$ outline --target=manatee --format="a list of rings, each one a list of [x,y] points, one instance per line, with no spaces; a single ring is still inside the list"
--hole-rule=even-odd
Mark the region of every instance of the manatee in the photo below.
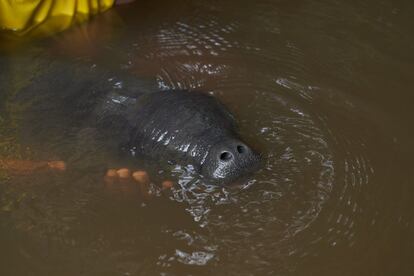
[[[124,76],[115,78],[112,72],[105,72],[64,62],[55,62],[43,66],[43,71],[32,77],[28,85],[18,94],[21,102],[30,103],[33,108],[29,117],[33,118],[29,124],[39,132],[42,127],[49,133],[62,124],[73,129],[74,122],[84,128],[92,128],[112,138],[122,152],[133,157],[150,159],[171,164],[190,165],[209,183],[222,184],[229,183],[256,170],[260,163],[260,155],[242,140],[239,134],[236,119],[226,107],[216,98],[200,91],[178,90],[160,90],[153,85],[143,85],[143,81],[133,76]],[[43,115],[36,118],[35,113]]]

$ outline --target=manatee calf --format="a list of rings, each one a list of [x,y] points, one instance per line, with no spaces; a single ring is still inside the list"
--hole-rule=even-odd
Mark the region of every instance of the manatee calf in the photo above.
[[[27,124],[38,133],[46,133],[51,136],[54,130],[65,140],[67,136],[60,128],[78,129],[92,128],[103,134],[110,136],[112,141],[124,152],[138,158],[147,157],[157,161],[165,161],[173,164],[190,165],[209,182],[220,183],[228,183],[257,169],[260,162],[259,157],[239,136],[235,119],[225,106],[212,96],[196,91],[173,90],[167,91],[158,91],[154,86],[142,85],[143,81],[131,76],[125,76],[114,78],[112,73],[84,67],[69,63],[56,61],[43,65],[43,71],[30,78],[29,84],[16,95],[25,106],[29,101],[32,108],[28,116],[32,120]],[[32,137],[30,133],[24,137]]]

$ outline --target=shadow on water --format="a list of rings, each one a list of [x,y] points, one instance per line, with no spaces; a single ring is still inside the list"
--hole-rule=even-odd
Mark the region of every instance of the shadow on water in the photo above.
[[[62,158],[72,165],[66,173],[48,172],[22,176],[0,174],[0,271],[5,275],[46,275],[291,275],[410,275],[413,270],[413,180],[412,77],[414,56],[411,18],[412,4],[394,1],[350,3],[345,1],[253,1],[249,3],[192,1],[154,2],[138,1],[132,5],[116,8],[90,22],[53,37],[34,42],[0,57],[0,157],[42,160]],[[124,91],[138,87],[144,89],[149,78],[160,89],[199,89],[217,96],[238,118],[243,136],[264,153],[264,167],[248,181],[239,186],[217,187],[206,185],[187,168],[163,166],[142,160],[136,161],[121,157],[108,146],[108,139],[81,128],[84,117],[67,102],[61,106],[56,104],[63,94],[74,93],[75,97],[86,97],[85,106],[93,103],[88,96],[107,87]],[[106,183],[102,177],[109,160],[116,165],[149,170],[154,181],[149,199],[132,183]],[[175,185],[170,191],[159,191],[159,183],[166,178],[174,179]]]

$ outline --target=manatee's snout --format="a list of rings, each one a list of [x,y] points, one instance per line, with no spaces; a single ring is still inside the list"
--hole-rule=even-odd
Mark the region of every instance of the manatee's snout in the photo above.
[[[260,156],[247,145],[241,141],[236,139],[226,139],[212,146],[202,167],[202,174],[210,180],[223,184],[233,181],[240,177],[252,172],[258,169],[260,162]]]

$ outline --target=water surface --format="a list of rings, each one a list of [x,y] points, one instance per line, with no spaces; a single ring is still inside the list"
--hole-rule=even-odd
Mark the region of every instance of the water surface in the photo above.
[[[412,17],[414,4],[402,1],[260,1],[139,1],[131,5],[115,8],[87,23],[53,37],[16,45],[3,38],[0,59],[0,153],[2,158],[33,159],[37,160],[59,158],[72,161],[77,165],[66,173],[48,173],[13,177],[2,171],[0,177],[0,271],[2,275],[374,275],[410,275],[414,272],[413,256],[414,242],[413,135],[414,23]],[[52,113],[33,111],[33,103],[42,102],[47,108],[50,97],[58,97],[62,79],[75,86],[83,78],[81,73],[71,80],[69,72],[86,72],[94,69],[109,72],[114,77],[97,77],[97,82],[126,90],[122,75],[133,75],[139,80],[152,80],[159,89],[198,89],[217,96],[238,118],[242,135],[264,153],[264,167],[241,187],[209,187],[183,167],[165,168],[152,163],[125,161],[118,162],[150,170],[156,188],[161,179],[172,178],[176,184],[170,192],[155,193],[150,200],[129,187],[108,187],[103,180],[103,171],[89,164],[106,159],[111,153],[101,154],[101,139],[93,139],[93,145],[77,155],[76,138],[82,137],[88,146],[89,132],[67,127],[71,115],[60,117]],[[30,98],[19,97],[23,91],[31,91]]]

